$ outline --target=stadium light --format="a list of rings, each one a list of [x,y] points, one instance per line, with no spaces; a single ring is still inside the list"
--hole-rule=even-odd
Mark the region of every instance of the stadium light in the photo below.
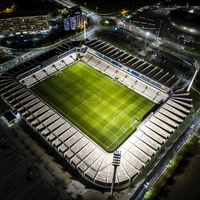
[[[85,42],[87,39],[86,26],[87,22],[88,21],[84,20],[84,38]]]
[[[145,45],[145,50],[146,48],[148,35],[149,37],[150,33],[150,32],[146,32],[146,36]]]
[[[113,196],[113,192],[116,176],[116,172],[117,168],[120,164],[121,155],[121,151],[115,151],[113,154],[113,159],[112,164],[114,167],[113,176],[111,188],[110,193],[111,198]]]
[[[195,72],[193,76],[187,89],[187,92],[189,92],[191,88],[197,74],[200,68],[200,66],[198,62],[197,61],[196,59],[194,64],[195,70]]]

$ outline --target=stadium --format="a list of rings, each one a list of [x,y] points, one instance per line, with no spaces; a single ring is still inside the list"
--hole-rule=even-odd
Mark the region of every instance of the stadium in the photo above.
[[[110,187],[114,170],[112,164],[113,152],[117,150],[121,152],[121,162],[117,170],[115,186],[124,187],[141,174],[145,168],[156,159],[156,155],[163,149],[167,142],[177,137],[184,125],[184,121],[188,119],[192,110],[192,100],[184,89],[179,87],[180,80],[174,75],[138,58],[103,41],[95,39],[84,42],[69,42],[61,44],[50,50],[16,65],[1,74],[0,79],[0,93],[5,102],[13,109],[17,111],[24,120],[75,169],[87,180],[101,187]]]

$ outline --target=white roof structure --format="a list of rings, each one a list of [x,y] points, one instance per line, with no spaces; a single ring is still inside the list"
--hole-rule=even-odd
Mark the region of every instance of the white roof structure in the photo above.
[[[177,122],[180,123],[184,120],[180,117],[179,117],[173,113],[167,110],[162,107],[159,109],[159,111],[160,113],[166,116],[171,119],[172,119]]]

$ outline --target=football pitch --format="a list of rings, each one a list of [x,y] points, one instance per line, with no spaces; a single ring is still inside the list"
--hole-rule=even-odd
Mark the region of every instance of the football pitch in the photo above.
[[[108,152],[112,152],[124,141],[132,134],[147,113],[151,110],[155,103],[138,94],[115,80],[92,68],[85,63],[79,61],[62,70],[61,73],[56,74],[44,80],[30,89],[71,122],[100,146]]]

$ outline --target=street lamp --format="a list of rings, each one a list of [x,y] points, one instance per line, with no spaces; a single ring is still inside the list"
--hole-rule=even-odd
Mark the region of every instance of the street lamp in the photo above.
[[[121,155],[121,151],[115,151],[113,154],[113,160],[112,164],[114,167],[113,176],[111,188],[110,193],[111,198],[113,196],[113,192],[116,176],[116,172],[117,168],[120,164]]]
[[[97,11],[98,7],[96,7],[96,13],[97,15]]]
[[[86,30],[86,26],[87,22],[88,21],[84,20],[84,38],[85,42],[87,39]]]
[[[160,32],[162,23],[162,19],[160,22],[158,33],[157,37],[161,36],[160,35]]]
[[[85,8],[86,10],[86,2],[84,2]]]
[[[195,72],[189,85],[187,89],[187,92],[189,92],[191,88],[197,74],[200,68],[200,66],[198,62],[197,61],[196,59],[194,64],[195,70]]]
[[[150,32],[146,32],[146,37],[145,44],[145,48],[146,50],[147,43],[147,39],[150,34]]]

